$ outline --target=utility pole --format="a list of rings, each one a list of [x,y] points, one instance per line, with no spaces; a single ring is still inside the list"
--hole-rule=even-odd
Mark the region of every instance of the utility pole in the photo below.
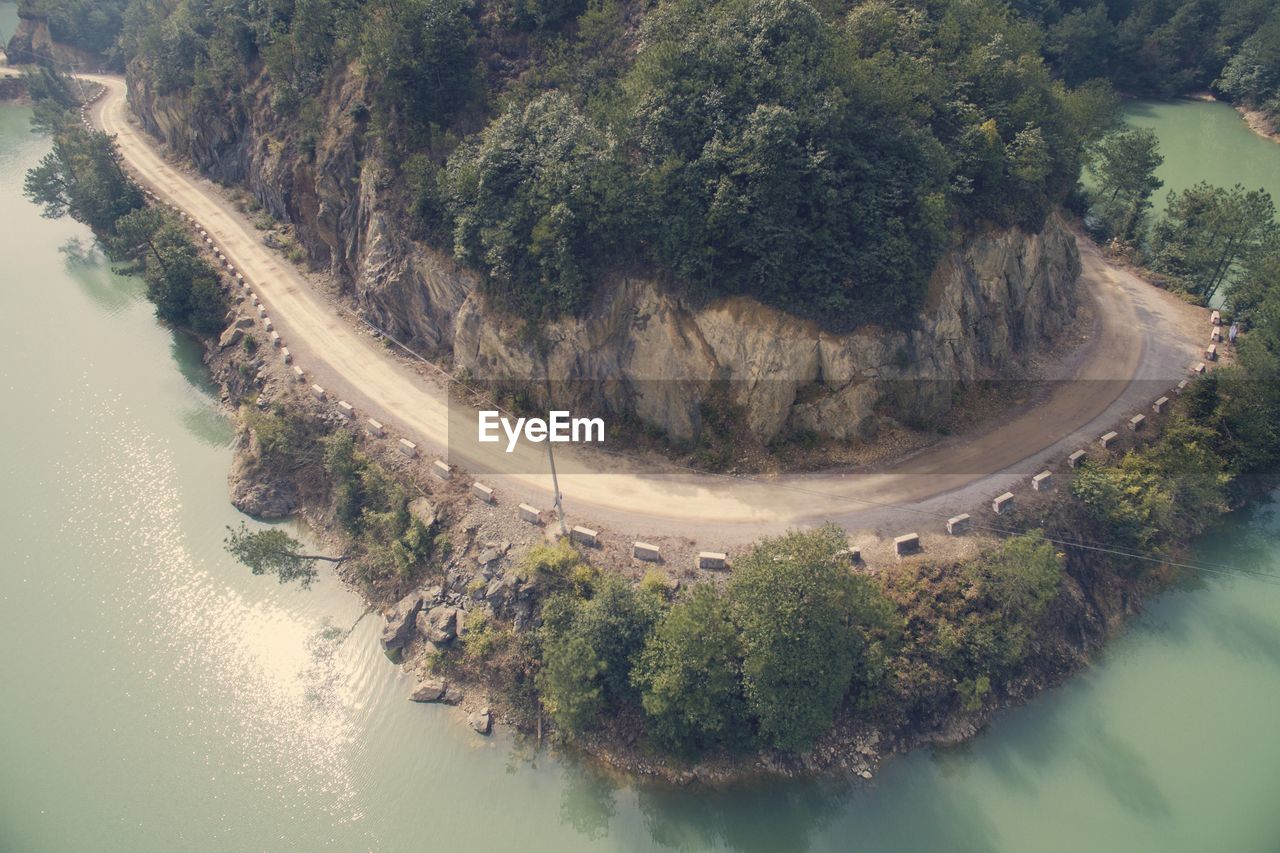
[[[547,443],[548,455],[553,483],[554,497],[554,504],[559,522],[562,535],[568,535],[568,532],[562,505],[562,495],[559,488],[557,474],[552,447],[553,443],[548,439]]]
[[[553,443],[549,437],[546,443],[551,474],[553,482],[554,504],[562,535],[568,537],[568,530],[563,509],[562,494],[559,487],[558,479],[553,450]],[[542,356],[544,379],[548,409],[550,412],[552,392],[548,366],[545,351]]]

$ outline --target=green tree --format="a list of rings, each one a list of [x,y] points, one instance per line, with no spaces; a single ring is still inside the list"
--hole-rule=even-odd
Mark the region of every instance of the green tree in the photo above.
[[[228,535],[224,542],[225,549],[236,560],[249,568],[254,575],[275,574],[281,584],[298,580],[305,589],[317,578],[316,562],[323,561],[339,565],[349,559],[346,555],[335,557],[304,553],[301,543],[282,529],[278,528],[250,531],[245,523],[241,522],[239,528],[227,527]]]
[[[144,204],[142,193],[124,174],[120,157],[112,136],[68,124],[55,134],[51,152],[26,174],[23,193],[42,208],[42,215],[51,219],[67,215],[100,233],[109,235],[113,232],[116,220]]]
[[[1074,86],[1094,78],[1105,76],[1113,48],[1114,27],[1109,18],[1106,5],[1100,2],[1091,6],[1070,11],[1049,29],[1046,39],[1045,52],[1066,82]]]
[[[455,252],[459,259],[485,270],[485,291],[507,306],[539,317],[582,309],[601,262],[616,247],[617,221],[624,207],[625,181],[616,158],[614,140],[579,113],[568,97],[550,93],[521,108],[511,108],[485,130],[477,145],[460,148],[449,161],[446,178],[450,208],[454,221]]]
[[[828,729],[841,702],[853,687],[855,703],[870,693],[883,665],[883,640],[892,623],[889,605],[866,577],[851,572],[843,532],[834,525],[762,540],[737,561],[728,589],[731,611],[740,631],[743,659],[743,682],[748,707],[756,719],[759,735],[766,744],[788,751],[803,751]]]
[[[1108,134],[1096,146],[1089,167],[1097,182],[1094,211],[1101,221],[1107,236],[1130,242],[1137,237],[1145,214],[1152,206],[1151,197],[1164,183],[1154,174],[1163,162],[1156,134],[1151,129],[1135,128]]]
[[[727,600],[712,584],[699,584],[665,613],[648,639],[632,673],[632,680],[641,692],[641,703],[646,715],[646,729],[656,742],[675,753],[690,753],[717,746],[743,743],[748,731],[748,718],[740,679],[741,659],[738,637]]]
[[[1243,263],[1272,244],[1278,234],[1273,200],[1263,189],[1247,191],[1239,184],[1228,190],[1201,182],[1179,193],[1170,193],[1165,214],[1154,226],[1150,242],[1151,266],[1177,279],[1186,290],[1207,305],[1224,285],[1229,287]]]
[[[629,133],[643,155],[639,177],[653,209],[646,213],[655,260],[701,294],[744,293],[844,328],[874,317],[889,317],[913,305],[945,241],[944,154],[926,131],[902,118],[901,109],[917,93],[879,85],[861,61],[848,62],[841,33],[826,24],[808,4],[794,0],[728,0],[716,3],[675,2],[661,6],[645,20],[643,48],[622,83],[628,99]]]
[[[1273,10],[1268,19],[1250,36],[1245,40],[1223,69],[1216,86],[1233,99],[1249,106],[1263,110],[1273,117],[1280,113],[1280,11]]]
[[[188,328],[201,335],[214,335],[225,326],[228,307],[216,269],[203,258],[182,223],[168,212],[150,208],[139,208],[114,221],[115,234],[110,243],[117,252],[127,257],[139,257],[143,260],[148,297],[155,304],[157,316],[167,322]]]
[[[603,688],[600,680],[607,667],[588,640],[576,634],[556,634],[544,640],[541,666],[536,677],[542,706],[560,729],[569,734],[579,733],[598,725],[606,707]]]
[[[544,705],[559,725],[572,735],[597,722],[598,715],[586,716],[575,711],[566,715],[564,709],[612,707],[637,701],[637,691],[631,686],[630,670],[660,612],[661,600],[639,591],[617,575],[602,573],[596,577],[585,599],[572,592],[560,592],[550,597],[544,607],[542,616],[543,670],[538,682]],[[572,682],[561,677],[567,672],[580,673],[589,670],[595,673],[589,680]],[[582,664],[566,660],[581,655],[584,648],[591,650],[592,657]]]
[[[474,58],[470,55],[475,33],[465,0],[372,0],[364,8],[365,21],[360,43],[360,56],[362,65],[374,84],[374,102],[385,126],[409,133],[420,132],[433,123],[442,124],[475,96]]]

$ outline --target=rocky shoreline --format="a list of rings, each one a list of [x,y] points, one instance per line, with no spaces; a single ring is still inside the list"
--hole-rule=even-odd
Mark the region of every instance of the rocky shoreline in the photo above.
[[[520,634],[536,626],[540,589],[515,571],[521,553],[556,537],[552,529],[527,525],[471,499],[467,486],[434,478],[420,460],[409,460],[375,442],[364,441],[361,448],[421,492],[410,511],[440,525],[454,545],[447,559],[407,585],[371,585],[341,569],[349,586],[384,614],[381,642],[389,657],[417,680],[407,700],[456,706],[475,732],[488,735],[499,724],[542,744],[551,733],[542,716],[499,692],[475,672],[435,672],[440,651],[466,637],[472,620],[498,619]],[[711,756],[693,764],[657,757],[639,743],[639,719],[610,720],[600,732],[567,747],[614,772],[678,784],[726,785],[767,777],[833,776],[866,781],[872,779],[884,759],[925,745],[950,746],[974,736],[1001,710],[1024,702],[1086,666],[1091,655],[1140,608],[1145,593],[1160,585],[1157,579],[1138,584],[1110,576],[1087,589],[1069,576],[1063,598],[1066,609],[1036,639],[1036,652],[1018,679],[980,708],[930,720],[860,719],[847,715],[804,756],[771,753]],[[314,471],[275,472],[260,464],[254,436],[234,402],[255,394],[258,408],[280,405],[331,430],[345,426],[347,421],[303,392],[265,339],[250,357],[242,338],[260,334],[247,311],[234,316],[220,344],[210,343],[205,360],[222,393],[224,408],[240,423],[240,438],[228,480],[232,502],[241,510],[260,517],[301,516],[320,539],[341,545],[322,475]],[[591,555],[606,571],[620,571],[638,582],[643,570],[617,554]],[[670,576],[672,589],[700,581],[723,581],[722,573],[689,570]]]
[[[1240,105],[1235,105],[1235,109],[1239,112],[1250,129],[1256,134],[1271,141],[1280,143],[1280,131],[1277,127],[1276,117],[1263,112]]]

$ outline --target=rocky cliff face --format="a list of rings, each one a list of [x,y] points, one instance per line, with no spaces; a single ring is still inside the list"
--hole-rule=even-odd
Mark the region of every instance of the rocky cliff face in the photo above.
[[[1073,235],[1055,218],[1038,235],[1009,231],[974,238],[948,255],[935,271],[926,307],[894,328],[866,326],[848,334],[825,333],[817,325],[743,297],[724,299],[693,308],[648,280],[624,279],[611,285],[587,316],[555,322],[547,330],[546,374],[559,381],[555,399],[586,409],[604,404],[616,414],[629,411],[683,439],[698,433],[700,403],[716,392],[741,409],[753,434],[765,442],[786,430],[805,430],[839,439],[873,433],[880,411],[925,420],[949,410],[957,383],[980,378],[1019,378],[1030,355],[1062,329],[1072,316],[1079,261]],[[474,293],[464,301],[453,331],[455,361],[474,375],[495,380],[543,375],[528,346],[513,345],[514,326],[487,313]]]
[[[100,70],[105,66],[100,57],[54,40],[50,34],[47,18],[34,3],[24,0],[18,7],[19,22],[4,51],[8,64],[14,65],[52,61],[62,66],[86,70]]]
[[[884,415],[925,420],[949,410],[957,383],[982,378],[1018,378],[1035,350],[1061,330],[1072,316],[1079,261],[1073,236],[1057,218],[1036,235],[1013,230],[973,236],[949,253],[934,272],[925,306],[892,328],[867,326],[846,334],[831,334],[806,321],[746,298],[729,298],[695,306],[649,280],[626,278],[608,282],[585,316],[559,320],[545,329],[540,350],[521,333],[522,320],[489,310],[477,292],[475,277],[438,252],[405,237],[384,168],[365,150],[361,83],[353,76],[337,76],[322,95],[324,133],[303,146],[295,129],[274,116],[263,86],[251,87],[230,111],[195,110],[185,93],[160,95],[136,66],[129,73],[130,106],[152,133],[214,180],[244,185],[273,216],[292,222],[312,264],[327,269],[346,287],[372,322],[431,355],[447,355],[477,379],[523,387],[551,376],[557,405],[581,413],[633,415],[681,440],[697,436],[708,397],[737,406],[755,436],[766,441],[788,430],[804,430],[839,439],[869,434]]]

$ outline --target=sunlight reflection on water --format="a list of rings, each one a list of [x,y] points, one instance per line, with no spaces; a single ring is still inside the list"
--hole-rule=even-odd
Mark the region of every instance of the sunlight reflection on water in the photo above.
[[[181,688],[194,683],[195,690],[154,690],[153,697],[186,697],[187,706],[153,709],[162,719],[182,715],[206,750],[195,758],[213,769],[249,776],[286,806],[325,804],[330,815],[342,822],[359,819],[346,754],[358,726],[355,697],[345,686],[352,676],[337,653],[340,638],[270,601],[250,601],[226,583],[217,582],[194,561],[186,547],[174,461],[164,441],[144,429],[133,429],[119,397],[95,397],[93,389],[85,387],[84,421],[98,426],[84,433],[92,445],[84,448],[73,468],[58,471],[72,510],[60,533],[86,538],[85,548],[132,569],[103,606],[124,616],[118,622],[135,661],[173,660],[173,670],[145,672],[146,677]],[[247,756],[239,767],[222,766],[227,754]]]

